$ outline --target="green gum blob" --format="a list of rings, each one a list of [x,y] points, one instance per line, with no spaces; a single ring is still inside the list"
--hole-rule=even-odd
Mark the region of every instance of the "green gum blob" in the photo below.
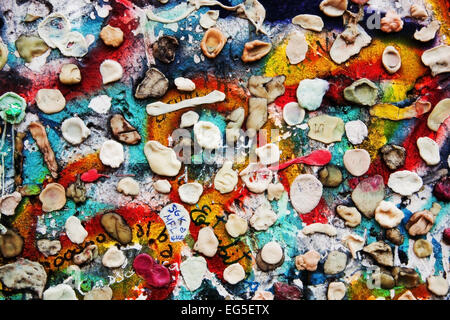
[[[49,48],[45,42],[41,38],[34,36],[26,36],[22,35],[16,40],[15,45],[20,56],[27,62],[31,62],[34,57],[40,56],[46,52]]]
[[[20,96],[13,92],[7,92],[0,97],[0,117],[5,121],[12,124],[17,124],[21,122],[25,116],[25,110],[27,105],[25,100]]]

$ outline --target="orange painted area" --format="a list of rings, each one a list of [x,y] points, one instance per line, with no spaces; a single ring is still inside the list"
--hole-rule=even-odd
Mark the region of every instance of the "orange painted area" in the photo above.
[[[60,173],[57,182],[62,185],[66,188],[72,183],[76,182],[76,176],[85,172],[91,169],[97,169],[101,173],[105,172],[106,168],[100,160],[98,152],[88,155],[78,160],[67,165]]]

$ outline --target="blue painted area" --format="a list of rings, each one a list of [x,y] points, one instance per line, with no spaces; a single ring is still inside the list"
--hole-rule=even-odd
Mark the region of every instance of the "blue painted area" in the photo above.
[[[434,270],[435,274],[438,274],[443,272],[447,272],[449,270],[444,270],[443,262],[442,249],[442,245],[434,238],[432,238],[433,252],[434,257],[436,260],[435,259]]]

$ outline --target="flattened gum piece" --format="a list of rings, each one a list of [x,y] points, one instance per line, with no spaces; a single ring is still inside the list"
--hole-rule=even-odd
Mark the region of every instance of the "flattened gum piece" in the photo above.
[[[53,178],[58,178],[58,165],[56,162],[55,155],[49,141],[48,142],[47,134],[43,125],[39,122],[31,122],[28,128],[33,138],[41,151],[42,155],[44,156],[44,160]]]
[[[125,177],[118,182],[117,187],[117,191],[118,191],[126,195],[137,196],[139,193],[140,189],[139,184],[137,181],[130,177]]]
[[[433,251],[433,247],[431,243],[428,241],[424,239],[418,239],[418,240],[414,242],[413,250],[417,257],[422,258],[424,258],[430,256]]]
[[[227,39],[220,29],[216,28],[209,28],[206,32],[202,40],[200,45],[203,53],[206,57],[211,58],[215,58],[221,51],[226,43]]]
[[[29,64],[33,59],[33,58],[38,57],[45,53],[49,48],[45,42],[41,38],[34,36],[28,36],[22,35],[15,41],[15,45],[20,56]]]
[[[347,8],[347,4],[348,4],[347,0],[323,0],[320,4],[320,10],[325,13],[325,15],[332,17],[337,17],[343,15],[344,12]]]
[[[248,229],[248,224],[247,220],[244,219],[235,214],[230,214],[228,217],[227,221],[225,224],[225,228],[228,233],[231,237],[237,237],[246,233]]]
[[[393,10],[389,10],[386,14],[381,20],[381,31],[388,33],[401,31],[403,28],[403,22],[399,14],[398,14]]]
[[[122,266],[126,259],[124,253],[115,246],[110,246],[102,258],[102,264],[107,267],[110,268],[117,268],[121,266]]]
[[[233,165],[231,161],[227,160],[224,163],[221,169],[217,173],[214,179],[214,188],[223,194],[231,192],[234,189],[238,182],[238,176],[237,172],[232,169],[232,165]]]
[[[117,81],[121,79],[123,75],[123,69],[120,63],[114,60],[107,59],[105,60],[104,60],[100,66],[100,73],[102,77],[103,84],[108,84]]]
[[[332,282],[330,283],[328,288],[327,295],[328,300],[342,300],[344,297],[346,293],[346,287],[344,283],[343,282],[339,282],[335,281],[337,282]]]
[[[355,176],[361,176],[367,172],[370,166],[371,162],[370,156],[368,152],[364,149],[351,149],[346,151],[343,158],[343,162],[345,167],[349,173]]]
[[[379,175],[375,175],[375,176],[367,178],[361,181],[353,191],[351,196],[353,201],[360,212],[364,214],[369,219],[373,217],[375,210],[380,202],[384,199],[385,193],[385,189],[383,179],[383,177]]]
[[[439,74],[444,73],[450,72],[450,46],[446,45],[441,45],[436,47],[435,47],[425,51],[422,55],[421,59],[424,64],[429,67],[433,77]]]
[[[207,263],[204,257],[198,256],[190,257],[184,261],[180,265],[180,271],[184,281],[187,287],[190,291],[194,291],[200,287],[205,274],[207,270]]]
[[[169,81],[166,77],[161,71],[156,68],[152,67],[147,70],[144,78],[139,84],[136,89],[135,98],[140,99],[155,98],[159,98],[165,95],[168,89],[169,85]]]
[[[343,120],[340,118],[327,115],[318,115],[320,116],[313,117],[308,120],[308,125],[310,129],[308,133],[308,137],[321,142],[327,144],[334,142],[341,141],[343,135],[345,130]]]
[[[132,231],[126,222],[123,217],[116,213],[112,212],[111,213],[107,213],[102,216],[100,222],[102,226],[110,237],[118,241],[123,245],[130,243],[132,239]]]
[[[394,263],[394,258],[391,247],[389,245],[382,241],[378,241],[372,243],[368,245],[363,248],[363,251],[367,253],[379,264],[385,266],[392,267]]]
[[[217,238],[214,233],[214,230],[210,227],[203,227],[199,232],[198,234],[198,238],[194,245],[193,249],[199,252],[208,257],[213,257],[216,253],[218,248],[219,242]]]
[[[250,224],[256,231],[266,230],[274,224],[278,218],[276,214],[272,209],[270,205],[266,204],[263,204],[256,209],[253,215],[250,219]]]
[[[278,182],[279,183],[273,184],[274,183],[269,184],[267,191],[268,191],[267,197],[269,201],[275,200],[279,200],[284,192],[285,191],[284,187],[282,183]]]
[[[65,224],[65,228],[67,236],[72,243],[79,244],[83,243],[88,234],[88,233],[82,225],[80,220],[76,217],[75,216],[71,216],[66,220]]]
[[[313,175],[309,174],[299,174],[292,183],[290,189],[290,197],[291,203],[297,212],[303,214],[307,213],[314,209],[319,203],[322,196],[323,191],[323,187],[321,182]]]
[[[40,89],[37,93],[35,99],[37,105],[39,109],[43,112],[47,114],[52,114],[57,113],[63,110],[66,105],[66,101],[60,90],[56,89]]]
[[[331,225],[327,224],[319,223],[312,223],[302,229],[302,233],[306,235],[311,235],[315,233],[319,233],[326,234],[331,237],[332,236],[336,236],[337,232],[335,227]]]
[[[422,159],[429,165],[437,165],[440,161],[440,149],[438,144],[432,139],[428,137],[421,137],[417,139],[417,146],[419,150],[419,153]]]
[[[444,296],[448,293],[449,287],[448,280],[439,275],[434,275],[436,276],[431,276],[427,278],[427,286],[430,291],[434,294],[438,296]]]
[[[311,250],[302,255],[296,256],[295,261],[295,265],[298,270],[301,270],[316,271],[318,263],[320,260],[320,255],[317,251],[313,250]]]
[[[178,192],[181,200],[182,201],[189,204],[196,204],[199,200],[199,199],[203,192],[203,186],[196,182],[192,182],[194,183],[188,183],[184,184],[178,188]]]
[[[164,146],[157,141],[148,141],[143,149],[151,169],[155,174],[166,176],[176,176],[181,168],[181,162],[177,158],[176,154],[173,149]]]
[[[268,115],[267,114],[267,100],[264,98],[257,98],[251,97],[249,100],[249,113],[246,124],[247,130],[252,131],[253,137],[259,129],[267,122]],[[249,136],[252,136],[250,133],[249,131]]]
[[[2,42],[1,37],[0,39],[0,70],[2,70],[6,63],[8,59],[8,55],[9,53],[6,45]]]
[[[286,47],[286,56],[288,57],[290,64],[294,65],[299,63],[305,59],[308,48],[308,44],[305,37],[303,33],[296,31],[289,36],[289,41]]]
[[[401,170],[390,174],[388,181],[388,186],[395,192],[401,195],[406,196],[411,195],[416,192],[420,190],[423,184],[421,177],[417,173],[407,170]]]
[[[241,57],[242,61],[246,63],[249,62],[253,62],[259,60],[269,53],[272,47],[271,43],[264,42],[259,40],[253,40],[255,41],[248,42],[244,45],[244,49]]]
[[[59,79],[61,83],[68,85],[71,85],[80,83],[82,78],[80,70],[77,65],[73,64],[64,64],[61,69],[61,71],[59,75]]]
[[[337,274],[345,270],[347,262],[347,256],[345,253],[335,250],[329,253],[326,260],[324,264],[324,273],[328,275],[333,274]]]
[[[283,250],[278,242],[272,241],[266,244],[265,244],[261,250],[261,257],[264,262],[270,264],[276,264],[280,262],[283,258],[284,252],[283,254]]]
[[[339,35],[334,42],[330,50],[330,56],[335,63],[340,64],[346,61],[352,57],[360,52],[362,48],[368,46],[371,42],[372,39],[363,28],[358,24],[356,30],[358,34],[352,43],[347,43],[348,40],[345,39],[344,32]]]
[[[401,65],[401,58],[400,54],[395,47],[391,46],[387,46],[384,50],[382,56],[382,62],[386,70],[391,74],[396,72],[400,69]]]
[[[169,193],[170,193],[171,187],[171,185],[169,181],[167,180],[156,180],[158,181],[154,182],[154,187],[157,192],[166,194]]]
[[[410,235],[411,236],[425,235],[430,231],[433,226],[435,219],[434,215],[428,210],[423,210],[413,214],[410,218],[405,227]]]
[[[322,19],[320,16],[307,14],[301,14],[292,18],[292,23],[295,24],[300,25],[302,28],[318,32],[321,32],[323,28],[324,24]]]
[[[57,183],[48,183],[39,195],[39,199],[42,204],[42,210],[45,212],[49,212],[59,210],[65,206],[66,200],[66,195],[65,190],[63,186]]]
[[[233,285],[245,279],[246,274],[244,268],[238,263],[234,263],[225,268],[223,272],[223,277],[225,281]]]
[[[362,78],[354,82],[349,86],[344,89],[344,96],[346,100],[358,104],[365,106],[373,106],[376,102],[378,93],[378,89],[374,83],[366,78]]]
[[[99,157],[102,163],[113,168],[118,168],[124,161],[124,152],[122,144],[119,143],[113,140],[106,140],[102,145],[100,150]]]
[[[435,38],[436,34],[439,30],[441,25],[439,21],[435,20],[432,21],[432,22],[418,30],[414,33],[414,37],[415,39],[423,42],[427,42]]]
[[[406,290],[402,295],[397,298],[397,300],[417,300],[410,290]]]
[[[178,39],[173,36],[161,36],[157,41],[152,44],[153,55],[159,60],[164,63],[168,64],[174,61],[176,53],[176,49],[178,48],[179,44]]]
[[[432,111],[428,117],[427,124],[430,129],[437,132],[440,126],[450,115],[450,98],[447,98],[442,100],[434,107]]]
[[[375,220],[379,223],[381,227],[389,229],[398,226],[404,217],[403,211],[398,208],[394,203],[387,201],[381,201],[377,207],[375,211]]]
[[[24,242],[21,236],[16,232],[12,230],[8,229],[5,234],[0,234],[0,251],[3,258],[12,258],[18,256],[22,251]]]
[[[105,25],[107,26],[103,27],[100,33],[100,37],[107,46],[118,47],[122,44],[124,40],[124,36],[123,32],[120,28],[109,26],[111,25]]]
[[[336,211],[339,215],[339,216],[345,220],[345,225],[351,227],[355,227],[360,224],[361,220],[361,215],[358,210],[354,207],[348,207],[343,205],[339,205],[338,207],[337,205]]]

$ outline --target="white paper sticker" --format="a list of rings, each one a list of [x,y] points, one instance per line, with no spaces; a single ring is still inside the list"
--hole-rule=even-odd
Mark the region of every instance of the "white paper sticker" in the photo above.
[[[171,242],[183,241],[186,235],[189,229],[190,221],[190,217],[188,211],[181,205],[177,203],[171,203],[163,208],[158,215],[163,219],[170,237]]]

